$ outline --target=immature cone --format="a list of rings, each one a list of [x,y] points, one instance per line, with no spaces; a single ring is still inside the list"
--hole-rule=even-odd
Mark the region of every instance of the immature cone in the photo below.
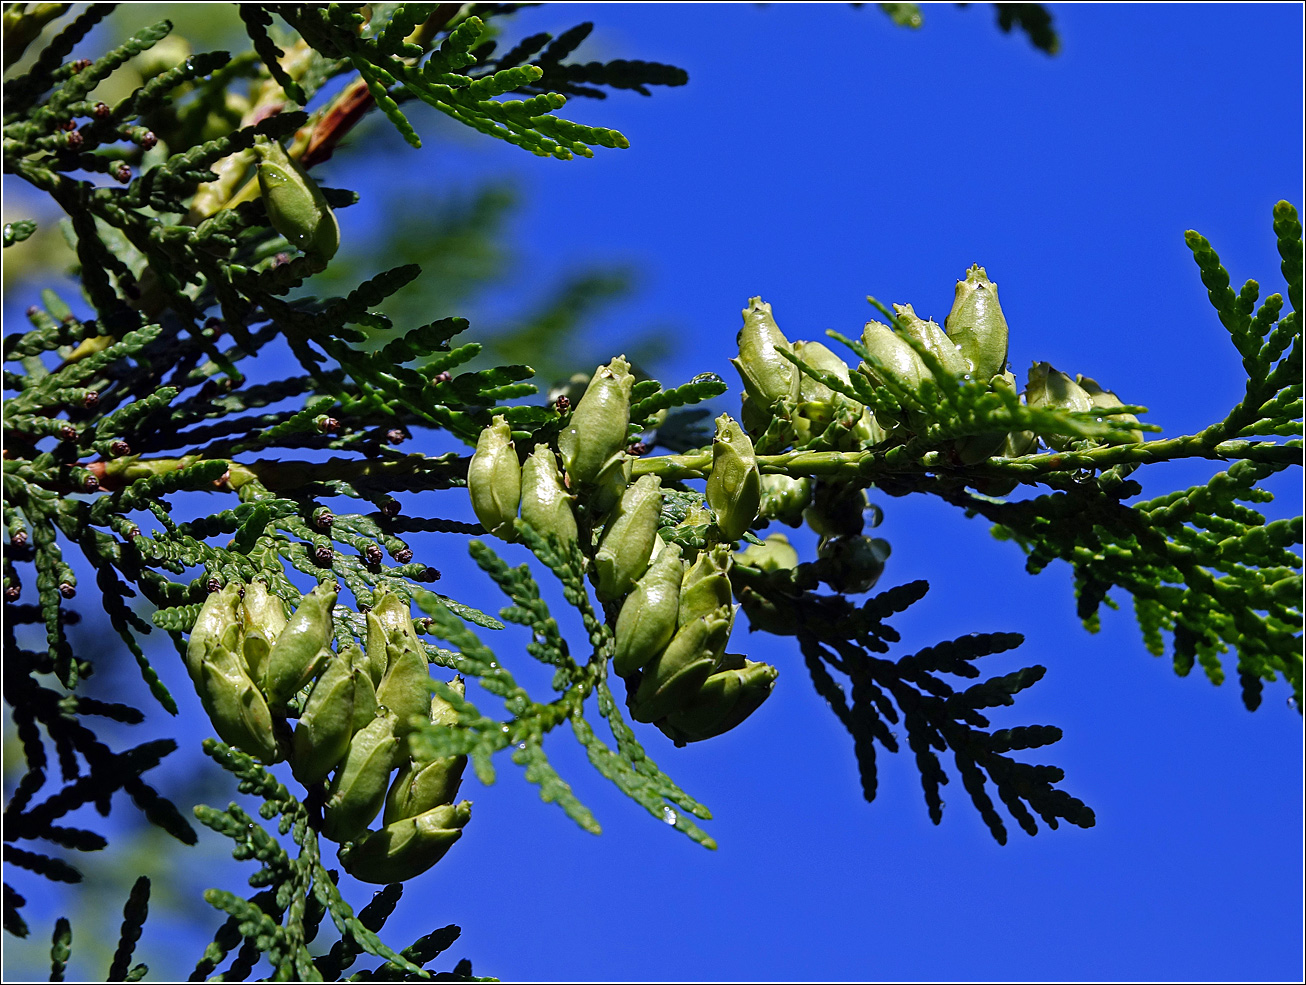
[[[203,604],[191,631],[187,647],[186,666],[194,683],[198,686],[201,664],[212,647],[221,646],[234,652],[240,647],[240,584],[232,581],[218,591],[210,594]]]
[[[710,549],[702,551],[693,565],[686,571],[680,593],[677,622],[678,627],[682,627],[701,616],[705,616],[732,602],[732,596],[729,572],[734,560],[727,545],[716,545]]]
[[[838,591],[853,594],[869,591],[876,584],[883,573],[886,561],[891,551],[889,543],[881,538],[874,538],[858,535],[823,540],[818,549],[825,581]]]
[[[242,653],[251,678],[256,681],[265,680],[270,650],[287,623],[281,600],[269,591],[263,581],[256,581],[246,586],[241,606],[243,629]]]
[[[607,520],[602,540],[595,555],[596,593],[602,601],[614,600],[629,592],[648,567],[656,536],[661,506],[660,477],[645,475],[626,491],[616,508]]]
[[[471,802],[464,801],[456,805],[440,806],[411,818],[406,818],[387,825],[379,831],[369,832],[356,843],[341,850],[339,856],[342,865],[349,874],[360,881],[381,884],[402,882],[422,874],[439,861],[460,837],[471,816]]]
[[[797,369],[778,352],[792,350],[790,344],[776,324],[770,306],[758,297],[749,299],[749,306],[743,310],[744,325],[737,337],[740,356],[731,360],[741,377],[748,397],[760,412],[768,412],[778,400],[789,398]]]
[[[1046,362],[1036,362],[1031,365],[1025,394],[1027,404],[1032,407],[1046,407],[1083,412],[1091,411],[1094,406],[1090,395],[1065,373],[1056,370]],[[1064,434],[1042,435],[1047,444],[1055,450],[1064,450],[1073,439]]]
[[[388,825],[399,820],[416,816],[436,807],[453,803],[458,791],[467,762],[465,754],[432,760],[421,761],[410,759],[398,771],[386,797],[382,823]],[[432,695],[430,720],[433,724],[454,727],[458,722],[457,714],[451,706],[437,695]],[[457,678],[448,685],[459,695],[465,694],[465,686],[461,678]]]
[[[807,477],[793,478],[780,474],[766,474],[761,476],[761,495],[758,516],[768,520],[777,520],[793,527],[801,525],[803,511],[811,501],[811,480]]]
[[[337,597],[336,586],[320,583],[310,593],[304,596],[269,652],[267,672],[263,682],[263,689],[271,706],[278,709],[284,708],[300,689],[319,674],[333,653],[328,647],[333,637],[332,609]]]
[[[268,216],[274,229],[307,255],[321,262],[328,261],[337,251],[340,238],[338,222],[318,186],[298,162],[290,158],[276,141],[263,138],[257,141],[254,148],[260,159],[257,169],[257,177]]]
[[[396,734],[402,738],[427,717],[430,701],[430,677],[425,651],[414,627],[409,606],[393,594],[379,592],[368,622],[368,649],[374,654],[379,648],[372,642],[373,633],[384,633],[386,660],[386,670],[376,689],[376,702],[397,716]]]
[[[372,677],[370,663],[364,651],[353,647],[349,652],[351,659],[351,667],[356,672],[353,676],[355,687],[353,701],[353,718],[352,731],[356,733],[369,724],[380,711],[376,695],[376,683]]]
[[[391,711],[378,716],[354,736],[333,781],[324,810],[322,833],[331,840],[341,843],[358,838],[380,811],[384,801],[399,742],[395,735],[396,717]]]
[[[564,467],[573,489],[580,483],[592,483],[612,457],[627,446],[631,394],[634,383],[634,377],[624,356],[618,356],[605,367],[598,367],[567,426],[558,437],[558,445]]]
[[[975,464],[999,454],[1006,448],[1010,435],[1005,432],[991,432],[985,434],[973,435],[958,439],[954,447],[959,458],[966,464]],[[1004,372],[993,377],[989,382],[989,389],[995,392],[1003,390],[1014,394],[1016,389],[1014,373]]]
[[[672,712],[657,723],[659,728],[680,747],[688,742],[701,741],[722,734],[740,724],[759,707],[771,693],[778,675],[777,669],[769,664],[750,661],[738,654],[726,654],[722,662],[729,667],[710,675],[686,706]]]
[[[716,515],[717,524],[724,539],[734,541],[742,536],[757,517],[761,498],[761,480],[751,440],[741,426],[727,415],[723,415],[716,420],[716,433],[712,445],[713,459],[706,485],[706,496],[708,505]]]
[[[751,545],[735,556],[738,562],[752,566],[766,572],[790,570],[797,566],[800,560],[797,552],[790,544],[786,536],[779,533],[768,535],[762,545]]]
[[[665,650],[646,667],[631,704],[631,715],[638,722],[655,722],[686,703],[713,671],[717,657],[728,641],[733,615],[732,607],[725,606],[714,612],[696,619],[680,629]]]
[[[1093,406],[1099,410],[1110,411],[1123,405],[1122,401],[1111,391],[1103,389],[1094,379],[1081,375],[1077,375],[1076,380],[1079,385],[1089,396]],[[1137,417],[1131,413],[1106,414],[1108,420],[1124,422],[1138,423]],[[1143,438],[1143,431],[1139,430],[1131,430],[1128,434],[1130,442],[1141,442]]]
[[[280,760],[281,756],[273,731],[271,714],[263,695],[246,672],[238,652],[218,643],[209,645],[193,679],[203,706],[217,734],[224,742],[245,752],[264,763],[270,764]]]
[[[564,488],[553,451],[546,444],[537,444],[522,469],[521,519],[543,536],[555,535],[564,548],[577,541],[578,533],[572,506],[573,497]]]
[[[620,610],[615,627],[614,671],[621,676],[628,676],[643,667],[668,645],[676,631],[680,591],[684,573],[680,547],[673,544],[663,548],[646,574],[640,579]]]
[[[516,536],[513,526],[521,499],[521,469],[511,437],[511,429],[503,416],[495,416],[491,425],[482,430],[478,439],[477,448],[468,466],[467,485],[474,512],[487,532],[508,541],[514,540]]]
[[[932,377],[918,353],[888,326],[875,321],[865,323],[861,342],[869,354],[879,364],[863,363],[861,369],[874,380],[881,383],[890,378],[907,389],[916,390],[923,380]]]
[[[974,265],[966,272],[965,279],[957,282],[953,306],[945,321],[945,327],[948,335],[971,365],[975,379],[987,380],[1005,371],[1008,348],[1008,327],[999,304],[997,286],[988,279],[984,268]]]
[[[354,732],[354,710],[359,670],[351,664],[349,651],[342,651],[331,659],[322,675],[313,686],[294,731],[290,761],[293,774],[306,788],[321,783],[346,755]]]
[[[957,344],[933,321],[922,320],[914,311],[911,305],[896,305],[892,307],[903,323],[901,332],[934,356],[948,373],[957,378],[962,378],[971,374],[972,366]]]

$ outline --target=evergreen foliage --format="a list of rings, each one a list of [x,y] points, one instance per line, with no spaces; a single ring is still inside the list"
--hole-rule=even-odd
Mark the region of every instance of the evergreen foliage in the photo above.
[[[1248,281],[1237,293],[1210,243],[1188,232],[1200,278],[1248,373],[1244,396],[1225,418],[1196,434],[1150,441],[1143,408],[1038,363],[1022,393],[1006,367],[1006,326],[999,308],[965,322],[961,297],[943,328],[870,299],[887,322],[857,338],[829,333],[860,361],[853,368],[823,344],[786,340],[761,298],[751,302],[740,337],[744,406],[709,433],[701,404],[730,389],[711,371],[672,388],[632,373],[623,358],[541,401],[529,365],[470,366],[485,350],[459,317],[399,326],[379,310],[421,270],[397,265],[334,297],[310,295],[328,258],[292,252],[293,225],[322,215],[275,215],[259,192],[257,142],[283,142],[303,183],[372,108],[418,146],[405,106],[417,99],[469,127],[537,154],[565,159],[628,146],[621,133],[558,117],[568,98],[686,83],[682,69],[641,60],[570,61],[592,26],[528,37],[499,54],[501,23],[513,4],[242,4],[249,53],[206,52],[166,65],[113,107],[93,99],[97,84],[170,37],[164,20],[92,60],[71,60],[82,39],[112,8],[95,4],[70,20],[5,89],[4,168],[50,196],[67,214],[83,299],[48,292],[27,313],[30,328],[4,337],[5,694],[27,766],[5,811],[5,861],[51,881],[77,882],[77,867],[29,841],[75,852],[104,849],[103,834],[59,822],[84,804],[107,816],[120,789],[152,823],[186,845],[197,835],[180,810],[143,779],[177,744],[165,738],[115,752],[86,723],[95,716],[131,726],[158,712],[84,697],[78,687],[120,652],[75,653],[67,632],[79,588],[69,550],[90,566],[109,623],[160,709],[179,713],[141,641],[158,629],[191,661],[209,600],[227,586],[265,583],[282,620],[308,603],[304,583],[343,589],[321,647],[334,659],[373,648],[371,625],[387,597],[424,613],[407,624],[424,661],[459,677],[425,682],[452,717],[422,716],[386,768],[464,758],[487,784],[504,749],[546,800],[590,832],[601,826],[544,753],[544,736],[567,724],[597,771],[652,815],[710,849],[709,812],[649,758],[631,721],[652,722],[683,745],[735,727],[770,693],[775,670],[724,652],[738,603],[753,630],[795,636],[814,685],[852,736],[865,799],[877,796],[877,748],[897,753],[902,724],[933,822],[942,820],[945,754],[996,841],[1008,836],[992,792],[1021,830],[1095,823],[1092,808],[1061,788],[1062,770],[1015,758],[1062,737],[1052,724],[992,730],[984,709],[1007,705],[1044,675],[1042,665],[983,679],[978,660],[1022,644],[1019,632],[972,634],[897,656],[891,619],[925,596],[918,581],[872,594],[888,555],[865,491],[931,494],[987,521],[1026,552],[1031,573],[1060,558],[1071,565],[1080,615],[1090,632],[1113,591],[1131,596],[1147,649],[1170,649],[1179,675],[1199,664],[1216,684],[1232,649],[1248,709],[1280,678],[1302,702],[1301,519],[1265,521],[1265,478],[1302,462],[1302,224],[1286,201],[1273,208],[1287,298]],[[191,977],[245,978],[265,959],[278,979],[337,980],[365,953],[380,961],[363,978],[420,979],[460,933],[449,925],[397,951],[378,936],[404,890],[396,881],[356,912],[340,893],[319,841],[333,795],[320,782],[297,794],[226,733],[203,749],[260,808],[195,806],[195,820],[232,840],[234,858],[256,862],[249,896],[213,888],[204,897],[224,918]],[[494,614],[429,589],[441,573],[415,556],[405,536],[435,530],[470,536],[468,552],[508,602]],[[675,576],[670,622],[626,680],[626,711],[611,686],[609,663],[646,604],[662,554]],[[1209,482],[1141,502],[1135,471],[1189,457],[1224,463]],[[108,979],[138,981],[145,966],[130,964],[148,912],[149,882],[131,891]],[[5,13],[5,65],[13,65],[64,5],[12,5]],[[527,654],[552,670],[552,695],[533,695],[511,672],[521,656],[487,642],[508,623],[528,629]],[[998,4],[998,24],[1055,53],[1050,17],[1038,5]],[[481,516],[478,474],[518,477],[502,526]],[[315,684],[270,713],[270,746],[285,756],[292,719],[306,720]],[[765,527],[806,522],[822,537],[817,558],[799,563]],[[570,477],[552,492],[528,492],[527,461],[541,447]],[[255,361],[284,344],[300,366],[296,376],[250,383]],[[585,638],[566,639],[536,578],[555,579]],[[62,980],[73,929],[61,918],[52,936],[51,980]],[[510,567],[482,536],[520,541],[539,563]],[[25,937],[24,897],[5,883],[4,929]],[[437,431],[469,451],[400,451],[402,442]],[[245,625],[246,707],[273,692],[253,670]],[[347,208],[353,193],[325,188],[306,210]],[[920,26],[916,4],[880,4],[899,25]],[[486,473],[474,469],[494,428],[507,435]],[[457,678],[502,701],[503,713],[480,710]],[[6,224],[3,246],[23,248],[36,223]],[[553,511],[549,526],[525,518],[528,494]],[[339,937],[324,954],[311,951],[327,916]],[[423,493],[421,516],[402,513],[398,493]],[[482,524],[458,519],[468,489]],[[20,644],[23,625],[42,628],[41,646]],[[331,497],[356,500],[358,512],[334,512]],[[998,368],[979,370],[999,335]],[[466,960],[447,975],[471,978]]]

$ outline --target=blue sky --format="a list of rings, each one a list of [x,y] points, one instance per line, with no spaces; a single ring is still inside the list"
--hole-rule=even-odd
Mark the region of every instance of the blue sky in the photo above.
[[[512,227],[524,260],[499,303],[507,310],[564,272],[595,263],[632,262],[642,271],[639,293],[603,315],[591,336],[615,355],[635,328],[675,325],[679,349],[659,369],[668,385],[712,369],[739,388],[728,363],[743,304],[760,293],[791,339],[822,339],[827,328],[855,336],[870,314],[867,293],[943,319],[956,278],[978,261],[1000,287],[1018,376],[1036,359],[1097,378],[1176,436],[1221,418],[1242,392],[1239,360],[1207,301],[1182,233],[1194,227],[1210,238],[1237,283],[1254,276],[1267,294],[1281,287],[1269,210],[1282,197],[1302,206],[1301,8],[1296,5],[1053,6],[1064,50],[1052,59],[996,28],[987,5],[929,7],[919,32],[898,29],[871,5],[548,5],[519,13],[511,37],[594,19],[598,28],[577,57],[664,60],[689,70],[688,87],[571,103],[560,115],[622,130],[633,146],[562,164],[439,125],[417,152],[379,135],[373,180],[468,189],[492,177],[516,181],[526,204]],[[775,695],[741,728],[679,751],[650,727],[641,734],[652,756],[688,791],[713,809],[717,853],[706,852],[624,800],[591,770],[569,736],[557,735],[545,748],[605,828],[597,839],[574,826],[505,760],[495,787],[466,782],[477,813],[458,848],[410,888],[386,938],[402,942],[451,921],[464,928],[451,954],[504,979],[1293,979],[1301,973],[1302,721],[1279,684],[1254,715],[1243,710],[1235,685],[1176,678],[1168,661],[1145,653],[1126,598],[1092,636],[1077,621],[1068,570],[1059,564],[1031,578],[1018,551],[940,502],[876,496],[893,553],[880,588],[927,577],[932,592],[895,623],[904,636],[898,655],[969,632],[1023,631],[1024,647],[983,661],[993,674],[1040,662],[1049,674],[995,722],[1061,725],[1064,741],[1025,757],[1065,767],[1065,788],[1095,808],[1099,823],[994,844],[953,774],[942,826],[930,825],[910,758],[883,755],[879,799],[862,802],[850,739],[813,689],[793,644],[735,630],[738,644],[781,669]],[[424,541],[446,591],[489,609],[500,604],[452,537]],[[1144,477],[1149,494],[1204,480],[1212,468],[1184,464]],[[365,165],[342,155],[323,167],[325,182],[358,187]],[[1280,480],[1277,516],[1298,512],[1301,473]],[[365,201],[340,215],[344,239],[370,222]],[[498,650],[515,671],[528,659],[509,630]],[[241,869],[216,863],[217,842],[201,856],[235,888]]]

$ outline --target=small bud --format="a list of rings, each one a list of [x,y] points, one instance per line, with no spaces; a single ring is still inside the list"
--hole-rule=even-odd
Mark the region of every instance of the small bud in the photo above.
[[[440,384],[451,382],[452,376],[448,371],[442,371],[433,377],[433,382]]]
[[[76,587],[71,583],[66,581],[59,584],[58,589],[61,596],[65,599],[72,599],[76,594]]]
[[[330,260],[339,247],[340,235],[338,223],[318,186],[298,162],[290,158],[276,141],[261,138],[254,147],[261,159],[257,167],[258,181],[272,226],[293,245],[312,258],[324,262]]]
[[[111,114],[111,109],[105,102],[97,102],[92,111],[93,115],[96,119],[107,119]]]
[[[82,406],[86,409],[92,409],[99,405],[100,398],[98,392],[94,390],[89,390],[82,396]]]
[[[698,618],[709,614],[732,603],[732,592],[728,574],[734,560],[728,545],[716,545],[710,549],[700,552],[696,562],[685,572],[678,604],[677,627],[683,627]]]
[[[410,435],[403,428],[392,428],[386,431],[386,438],[387,442],[393,445],[401,443],[407,439]]]
[[[100,487],[99,479],[95,475],[91,474],[84,477],[81,484],[82,491],[89,494],[97,491]]]
[[[210,594],[217,592],[223,587],[221,581],[215,577],[210,577],[206,583],[206,591]]]
[[[328,648],[333,636],[332,608],[337,598],[336,586],[320,584],[301,599],[300,604],[279,634],[268,656],[268,667],[263,687],[272,706],[279,709],[284,708],[293,696],[320,672],[333,654]]]
[[[116,457],[121,457],[131,454],[131,449],[129,444],[125,440],[117,439],[110,443],[109,449],[112,455]]]
[[[728,640],[734,613],[729,606],[698,618],[680,629],[665,650],[646,667],[631,704],[631,715],[637,721],[654,722],[687,703],[714,669],[716,657]]]
[[[767,411],[777,402],[790,396],[797,368],[778,352],[793,350],[773,318],[771,306],[759,297],[749,299],[749,306],[743,310],[744,324],[737,337],[740,356],[731,360],[741,377],[748,397],[760,410]]]
[[[571,400],[564,394],[560,394],[554,401],[554,406],[555,412],[561,416],[567,414],[571,408]]]
[[[75,129],[67,133],[66,140],[66,144],[69,150],[80,150],[84,143],[83,135]]]
[[[564,488],[553,451],[546,444],[537,444],[522,469],[521,519],[543,536],[555,535],[564,549],[578,539],[578,533],[572,506],[573,497]]]
[[[422,874],[438,862],[460,837],[471,816],[471,802],[464,801],[456,805],[441,806],[419,815],[394,822],[375,832],[370,832],[355,844],[341,851],[339,855],[341,863],[350,875],[361,881],[379,884],[402,882]]]
[[[660,477],[647,475],[642,477],[623,494],[619,503],[607,519],[602,540],[594,558],[596,593],[601,600],[610,601],[625,595],[648,568],[656,536],[661,506]]]
[[[159,142],[157,137],[152,131],[147,131],[138,139],[138,144],[143,150],[147,151],[153,148]]]
[[[363,556],[366,564],[370,566],[376,566],[380,564],[383,559],[383,553],[379,546],[370,542],[364,549]]]
[[[332,546],[328,545],[322,545],[315,548],[314,553],[315,562],[320,566],[327,567],[333,563],[334,559],[334,550]]]
[[[327,507],[319,507],[312,512],[312,520],[315,526],[321,530],[329,530],[333,524],[335,519],[333,514]]]
[[[713,462],[707,479],[706,494],[708,505],[716,515],[717,524],[724,539],[732,541],[740,538],[757,517],[761,495],[760,474],[755,460],[752,442],[739,424],[727,415],[723,415],[716,420],[716,434],[713,441]]]
[[[568,425],[559,435],[558,444],[563,466],[573,488],[579,483],[592,483],[612,457],[627,446],[630,402],[634,379],[625,357],[619,356],[605,366],[598,367],[573,413]]]
[[[664,547],[653,564],[638,582],[620,610],[614,630],[615,640],[613,668],[618,675],[627,676],[643,667],[668,645],[676,632],[680,593],[684,572],[680,548],[673,544]]]
[[[786,536],[778,532],[768,536],[762,545],[750,545],[736,556],[739,563],[746,564],[766,572],[790,570],[797,566],[800,560],[797,552],[790,544]]]
[[[379,504],[379,510],[385,518],[391,519],[399,515],[401,508],[401,504],[393,498],[389,498]]]
[[[340,420],[328,415],[320,415],[315,419],[315,423],[319,430],[326,434],[334,434],[339,432],[342,426]]]
[[[395,735],[396,716],[389,711],[376,717],[352,737],[348,750],[333,780],[324,811],[322,833],[331,840],[342,843],[359,838],[382,808],[392,767],[399,742]]]
[[[122,184],[127,184],[131,181],[132,175],[131,168],[124,163],[119,165],[114,169],[113,174],[115,180]]]
[[[413,553],[411,549],[407,547],[401,547],[394,551],[392,555],[395,560],[401,564],[407,564],[413,560]]]
[[[516,540],[513,525],[521,500],[521,469],[511,437],[511,429],[503,416],[496,416],[491,425],[482,430],[467,470],[467,486],[475,514],[488,533],[508,541]]]
[[[779,671],[768,664],[750,661],[739,655],[727,654],[723,661],[734,666],[711,674],[685,707],[672,712],[657,724],[659,728],[679,745],[707,739],[722,734],[740,724],[758,708],[772,692]]]
[[[1008,326],[999,304],[997,286],[989,280],[983,267],[972,265],[964,279],[957,282],[953,306],[945,321],[945,327],[948,335],[970,364],[975,378],[986,380],[1005,371],[1008,349]]]

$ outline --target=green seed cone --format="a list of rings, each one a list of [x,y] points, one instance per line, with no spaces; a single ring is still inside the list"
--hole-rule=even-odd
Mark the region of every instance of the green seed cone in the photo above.
[[[478,439],[477,448],[470,461],[467,474],[467,486],[475,515],[488,533],[508,541],[516,540],[513,522],[517,515],[521,498],[521,469],[511,437],[511,429],[503,416],[495,416],[491,425],[482,430]]]
[[[759,411],[768,413],[775,403],[790,396],[797,370],[795,366],[779,354],[777,350],[792,351],[790,344],[778,327],[773,317],[771,306],[757,297],[749,299],[749,306],[743,310],[744,325],[737,337],[740,356],[730,361],[741,376],[747,395]]]
[[[707,503],[715,514],[718,527],[724,540],[734,541],[741,537],[757,517],[761,499],[761,483],[752,443],[741,426],[727,415],[723,415],[716,420],[716,434],[713,441],[713,459],[706,485]]]
[[[626,448],[631,394],[634,383],[634,377],[624,356],[618,356],[605,367],[598,367],[567,426],[558,437],[558,444],[563,466],[574,490],[578,484],[592,483],[612,456]]]
[[[615,627],[614,671],[624,677],[640,669],[668,645],[676,631],[680,591],[684,573],[684,567],[679,546],[672,544],[664,548],[646,574],[640,579],[620,610]]]
[[[872,321],[865,324],[861,341],[868,352],[879,364],[864,363],[861,368],[873,381],[882,383],[888,378],[911,390],[917,389],[923,380],[932,377],[918,353],[899,337],[890,327],[878,322]]]
[[[1076,380],[1078,384],[1089,396],[1093,406],[1098,409],[1108,411],[1123,406],[1123,402],[1111,391],[1103,389],[1094,379],[1081,375],[1077,375]],[[1108,420],[1123,422],[1138,423],[1137,416],[1128,413],[1106,415]],[[1142,430],[1131,430],[1128,439],[1132,442],[1141,442],[1144,438]]]
[[[357,839],[382,809],[399,742],[394,731],[398,720],[391,711],[378,716],[352,738],[347,752],[334,778],[324,811],[322,833],[331,840],[341,843]]]
[[[706,616],[732,603],[732,596],[729,572],[734,560],[728,545],[716,545],[700,553],[696,561],[685,573],[679,598],[677,627],[683,627],[699,617]]]
[[[579,538],[572,506],[573,497],[564,488],[553,451],[546,444],[538,444],[522,468],[521,519],[546,538],[551,535],[557,537],[564,549]]]
[[[972,365],[956,343],[933,321],[922,320],[909,305],[893,305],[895,312],[903,322],[902,333],[934,356],[949,374],[958,378],[972,376]]]
[[[735,556],[738,561],[766,572],[790,570],[797,566],[800,560],[797,551],[792,547],[784,534],[776,533],[768,536],[762,545],[751,545]]]
[[[365,652],[357,648],[350,650],[352,668],[357,672],[353,677],[355,688],[353,703],[353,718],[352,731],[356,733],[369,724],[377,716],[379,709],[376,693],[376,685],[373,681],[370,670],[370,661]]]
[[[679,630],[665,650],[647,666],[631,703],[631,715],[637,721],[654,722],[685,704],[714,670],[716,658],[728,641],[734,611],[729,607],[723,607],[715,612],[698,618]]]
[[[219,646],[210,648],[199,669],[197,688],[203,706],[217,734],[225,743],[247,753],[265,764],[275,763],[282,758],[275,738],[269,707],[262,694],[245,672],[238,654],[224,647]]]
[[[876,584],[883,573],[886,561],[890,554],[890,545],[884,539],[858,536],[823,539],[818,548],[823,579],[839,592],[854,594],[868,591]]]
[[[602,540],[594,558],[596,590],[599,599],[606,601],[614,600],[629,592],[648,567],[656,536],[661,504],[660,477],[648,475],[642,477],[624,493],[619,503],[607,520]]]
[[[988,279],[984,268],[974,265],[966,273],[965,279],[957,282],[953,306],[945,321],[947,333],[951,340],[958,345],[962,354],[970,364],[975,378],[987,380],[1005,371],[1008,349],[1008,327],[999,304],[997,286]]]
[[[322,675],[313,686],[294,731],[290,761],[292,770],[297,780],[307,787],[323,782],[347,754],[354,731],[354,708],[359,670],[351,664],[347,653],[339,653],[331,659]]]
[[[402,738],[426,720],[430,703],[430,680],[428,663],[423,653],[414,650],[404,642],[395,641],[389,646],[390,662],[386,674],[377,690],[376,701],[397,716],[396,734]]]
[[[279,143],[264,138],[257,141],[254,149],[261,159],[257,167],[257,177],[270,222],[275,230],[307,255],[323,262],[328,261],[338,250],[340,238],[338,222],[318,186],[299,163],[289,157]]]
[[[1027,404],[1032,407],[1046,407],[1083,412],[1091,411],[1094,407],[1091,396],[1066,374],[1055,369],[1046,362],[1034,362],[1030,369],[1025,395]],[[1063,451],[1072,439],[1063,434],[1041,435],[1050,448]]]
[[[232,581],[217,592],[212,593],[206,598],[190,634],[186,657],[186,665],[194,684],[198,687],[200,683],[200,668],[210,648],[220,646],[235,652],[240,645],[240,584]]]
[[[272,708],[283,709],[297,692],[322,671],[332,654],[328,648],[333,636],[332,608],[337,598],[337,588],[319,583],[309,594],[305,595],[277,639],[268,655],[268,669],[262,685]]]
[[[726,655],[724,662],[733,666],[715,673],[708,677],[697,693],[684,708],[674,711],[657,723],[659,728],[679,745],[714,737],[736,727],[754,712],[772,692],[779,671],[768,664],[750,661],[739,655]]]
[[[802,512],[811,502],[812,488],[811,481],[808,477],[794,478],[780,474],[761,475],[761,495],[758,514],[763,519],[780,521],[790,526],[799,526],[802,522]]]
[[[471,816],[471,802],[465,801],[458,804],[438,807],[417,816],[400,820],[368,834],[353,845],[341,850],[339,856],[342,865],[349,874],[361,881],[379,884],[402,882],[422,874],[439,861],[460,837]]]
[[[243,633],[242,654],[250,676],[254,681],[263,681],[266,677],[269,655],[272,647],[287,623],[281,600],[269,592],[263,581],[255,581],[246,587],[241,606]]]

